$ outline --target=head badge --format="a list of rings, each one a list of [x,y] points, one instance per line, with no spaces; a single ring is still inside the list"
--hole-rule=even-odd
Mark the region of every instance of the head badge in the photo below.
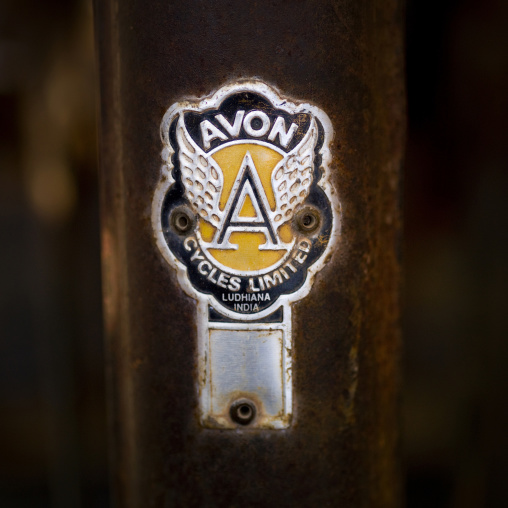
[[[256,330],[280,328],[277,336],[288,351],[291,345],[290,304],[306,295],[310,289],[314,274],[319,270],[336,240],[338,228],[338,202],[328,179],[332,127],[326,114],[316,107],[303,103],[293,103],[279,95],[274,89],[259,81],[245,81],[224,86],[211,97],[202,100],[176,103],[166,112],[160,129],[164,147],[162,176],[154,196],[152,220],[159,248],[167,261],[177,268],[180,282],[184,289],[199,302],[198,312],[202,321],[201,340],[208,343],[221,322],[224,330]],[[290,374],[281,373],[281,398],[284,410],[271,418],[265,402],[258,400],[256,416],[259,426],[286,426],[290,412]],[[204,418],[224,426],[232,424],[225,415],[219,416],[205,392],[202,408]],[[286,371],[290,372],[290,358],[283,353]],[[211,365],[204,365],[205,377],[209,374]],[[256,395],[236,389],[248,398]]]
[[[269,87],[256,81],[224,87],[211,98],[198,103],[178,103],[166,113],[162,126],[164,149],[163,179],[156,192],[154,202],[154,225],[159,234],[159,248],[170,262],[185,270],[188,278],[184,285],[205,297],[216,312],[239,319],[253,319],[278,306],[285,297],[291,301],[306,291],[306,283],[313,266],[321,259],[334,235],[333,202],[326,174],[329,155],[328,146],[331,130],[329,120],[323,112],[307,104],[294,105],[282,99]],[[193,227],[178,229],[177,217]]]

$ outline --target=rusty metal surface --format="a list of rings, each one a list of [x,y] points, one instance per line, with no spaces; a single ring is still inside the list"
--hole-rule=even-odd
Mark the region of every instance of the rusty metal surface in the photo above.
[[[147,2],[129,0],[96,2],[96,24],[101,81],[101,165],[104,289],[108,351],[114,488],[118,506],[234,507],[305,506],[398,507],[400,490],[396,455],[397,439],[399,237],[399,175],[403,146],[404,110],[402,70],[402,5],[394,1],[231,2],[227,1]],[[293,309],[295,422],[288,430],[239,432],[202,429],[198,421],[195,387],[196,351],[195,302],[184,294],[156,247],[150,222],[150,203],[161,171],[159,125],[166,108],[183,97],[207,95],[231,79],[260,77],[289,96],[316,104],[328,114],[334,126],[332,174],[342,207],[341,234],[337,252],[318,275],[311,293]]]

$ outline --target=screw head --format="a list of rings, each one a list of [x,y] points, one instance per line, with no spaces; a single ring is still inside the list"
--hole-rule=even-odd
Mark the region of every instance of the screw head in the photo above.
[[[175,231],[179,234],[186,234],[194,228],[196,220],[194,215],[192,213],[186,206],[181,206],[174,209],[171,213],[170,217],[170,221],[171,225]]]
[[[255,405],[250,401],[245,399],[241,399],[236,401],[231,405],[230,412],[231,419],[235,422],[241,425],[247,425],[252,422],[256,415],[256,410]]]
[[[295,216],[294,223],[295,228],[299,231],[303,233],[312,233],[318,230],[321,225],[321,216],[318,210],[313,207],[307,206],[299,211]]]

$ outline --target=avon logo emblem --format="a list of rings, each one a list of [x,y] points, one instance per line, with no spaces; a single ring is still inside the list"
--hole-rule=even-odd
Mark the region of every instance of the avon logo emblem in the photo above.
[[[237,318],[264,313],[282,297],[297,292],[305,285],[309,268],[321,257],[327,248],[334,229],[332,203],[325,180],[329,122],[327,116],[316,108],[305,104],[295,105],[279,98],[272,89],[258,81],[224,87],[212,97],[197,104],[183,103],[174,105],[166,114],[161,127],[164,149],[163,177],[154,196],[154,228],[160,231],[159,247],[167,259],[185,270],[187,280],[195,291],[206,296],[211,306],[219,313]]]

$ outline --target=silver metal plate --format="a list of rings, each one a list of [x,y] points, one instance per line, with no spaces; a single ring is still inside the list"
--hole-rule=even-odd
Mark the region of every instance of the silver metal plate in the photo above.
[[[232,417],[231,410],[238,403],[250,403],[254,411],[253,418],[247,422],[251,427],[279,429],[289,426],[291,415],[291,346],[289,342],[288,325],[284,323],[269,326],[261,325],[255,330],[240,324],[213,323],[208,330],[206,343],[202,344],[203,349],[207,351],[206,360],[202,363],[203,375],[200,390],[204,402],[203,413],[206,417],[202,422],[206,427],[236,428],[242,425]]]
[[[284,370],[284,339],[282,330],[236,330],[210,329],[209,337],[210,369],[210,417],[223,426],[230,426],[230,408],[238,400],[251,400],[257,410],[253,420],[260,426],[270,420],[272,427],[276,419],[285,413],[284,401],[285,395],[283,374]],[[277,427],[284,423],[280,421]]]

